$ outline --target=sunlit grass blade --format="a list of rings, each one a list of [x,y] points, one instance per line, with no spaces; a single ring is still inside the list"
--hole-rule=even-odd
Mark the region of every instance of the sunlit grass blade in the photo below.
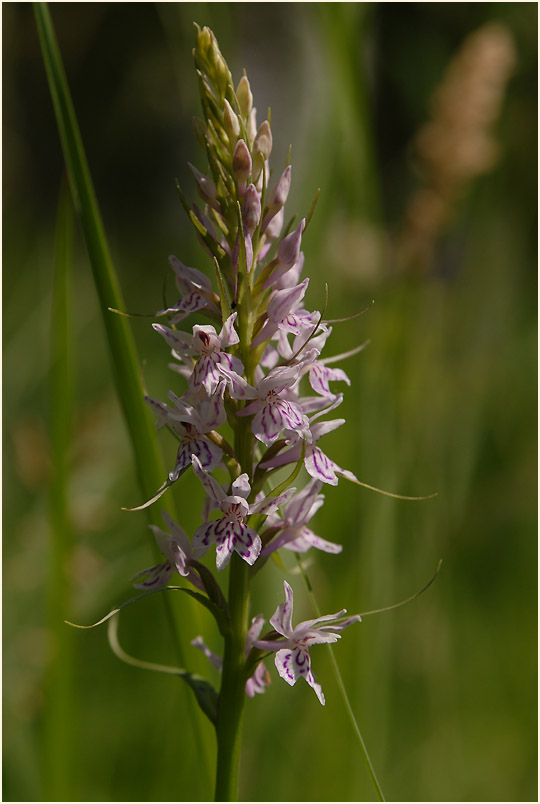
[[[73,544],[73,536],[70,524],[68,498],[68,458],[73,414],[72,359],[70,347],[69,285],[72,248],[74,215],[67,184],[63,181],[59,199],[56,229],[51,325],[50,379],[49,393],[50,407],[49,424],[53,472],[50,488],[49,522],[50,526],[48,589],[48,625],[51,643],[51,657],[45,680],[43,775],[43,800],[71,800],[73,793],[72,787],[73,751],[76,713],[73,685],[73,636],[63,624],[69,605],[70,587],[66,569]]]

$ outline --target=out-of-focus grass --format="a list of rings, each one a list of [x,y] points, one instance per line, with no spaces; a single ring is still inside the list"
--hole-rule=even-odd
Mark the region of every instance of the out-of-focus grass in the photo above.
[[[185,161],[205,166],[190,131],[190,117],[199,112],[191,63],[192,19],[213,27],[236,76],[246,66],[261,114],[271,104],[277,169],[292,142],[293,186],[288,209],[304,215],[318,186],[322,196],[305,238],[306,274],[312,277],[308,307],[321,306],[329,282],[329,318],[352,314],[374,298],[376,304],[363,318],[335,326],[327,351],[338,353],[370,339],[367,350],[343,364],[353,383],[338,414],[348,422],[320,444],[332,458],[370,484],[406,494],[439,493],[438,498],[417,504],[391,500],[340,481],[313,522],[320,535],[345,544],[341,556],[316,556],[308,572],[323,611],[364,611],[402,599],[423,585],[443,557],[443,569],[434,586],[406,608],[369,618],[344,634],[335,652],[386,797],[395,800],[531,800],[536,798],[536,234],[536,110],[536,14],[532,4],[494,4],[122,4],[53,4],[52,11],[126,301],[132,311],[150,312],[160,306],[168,252],[191,264],[206,267],[175,196],[173,178],[190,188]],[[4,311],[4,799],[41,801],[45,674],[50,636],[44,610],[50,545],[47,518],[51,452],[47,428],[49,314],[51,307],[54,217],[61,157],[29,6],[4,5]],[[144,517],[119,510],[141,500],[116,402],[85,256],[78,238],[74,254],[72,321],[76,387],[70,507],[77,542],[69,570],[75,598],[70,619],[90,622],[130,594],[129,578],[153,559]],[[407,146],[429,112],[429,98],[450,58],[468,33],[495,16],[507,24],[517,43],[518,62],[497,129],[502,152],[498,167],[472,187],[438,248],[433,270],[421,277],[392,272],[391,243],[415,180]],[[118,662],[108,649],[104,630],[75,634],[77,722],[73,740],[73,800],[189,800],[198,795],[191,731],[180,708],[179,680],[140,673]],[[247,705],[243,797],[268,800],[359,800],[373,796],[331,673],[330,659],[320,647],[312,658],[328,702],[323,710],[305,683],[289,689],[272,670],[273,686]],[[125,649],[142,658],[175,663],[159,601],[149,599],[125,614],[120,633]],[[162,344],[143,321],[134,325],[147,387],[163,399],[173,380]],[[282,594],[280,572],[270,567],[257,581],[252,612],[271,615]],[[187,531],[198,523],[200,495],[187,476],[174,492]],[[312,615],[299,576],[291,575],[299,620]],[[212,677],[203,657],[193,650],[192,669]],[[203,614],[208,641],[219,650],[219,638]],[[378,160],[362,161],[370,137]],[[163,438],[165,461],[173,459],[174,445]]]

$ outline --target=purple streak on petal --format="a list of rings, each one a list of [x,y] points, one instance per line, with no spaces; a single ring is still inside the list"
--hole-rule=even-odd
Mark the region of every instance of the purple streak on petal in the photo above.
[[[301,492],[297,494],[287,507],[286,512],[286,521],[292,524],[303,524],[309,521],[324,502],[324,495],[318,493],[322,487],[322,483],[312,478]]]
[[[214,520],[200,526],[195,533],[193,539],[193,545],[194,549],[201,549],[203,548],[208,549],[211,544],[215,543],[218,537],[217,529],[219,523],[223,520]]]
[[[155,331],[162,335],[170,347],[182,356],[191,353],[192,339],[191,335],[178,331],[157,323],[153,323],[152,326]]]
[[[281,427],[281,422],[277,425],[271,405],[264,405],[255,416],[252,423],[252,430],[256,438],[261,441],[267,446],[270,446],[278,437]]]
[[[317,446],[311,446],[309,450],[309,455],[306,449],[305,468],[311,476],[331,485],[338,485],[338,478],[335,473],[336,466]]]
[[[295,404],[286,400],[279,400],[274,407],[278,408],[281,419],[283,428],[293,430],[304,431],[309,429],[309,422],[305,416]]]
[[[163,563],[137,573],[132,579],[132,581],[147,575],[145,580],[137,583],[133,583],[133,588],[147,590],[160,588],[166,585],[173,571],[173,566],[168,560]]]
[[[175,467],[169,474],[168,477],[170,482],[175,482],[178,478],[183,470],[191,463],[192,447],[192,440],[190,439],[180,445],[178,449]]]
[[[291,668],[292,662],[292,652],[288,649],[281,649],[276,653],[275,660],[275,664],[279,674],[289,685],[293,686],[297,680]]]
[[[239,522],[235,530],[233,549],[250,565],[254,564],[260,554],[262,548],[262,544],[259,535],[250,527]]]
[[[202,467],[206,470],[210,472],[217,466],[221,459],[223,454],[223,450],[204,437],[191,440],[191,455],[195,454],[199,459]]]

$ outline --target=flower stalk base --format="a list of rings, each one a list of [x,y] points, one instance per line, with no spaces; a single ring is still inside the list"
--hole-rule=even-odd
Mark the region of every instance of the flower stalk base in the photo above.
[[[219,700],[216,728],[217,744],[217,760],[215,801],[237,801],[241,743],[246,684],[245,669],[245,650],[248,626],[250,568],[236,553],[232,558],[230,566],[229,589],[229,608],[231,620],[231,632],[225,639],[222,682]]]

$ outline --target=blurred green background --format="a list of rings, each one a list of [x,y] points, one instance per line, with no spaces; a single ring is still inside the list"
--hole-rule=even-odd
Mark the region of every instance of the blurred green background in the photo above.
[[[343,364],[353,383],[339,412],[348,424],[325,439],[324,450],[371,485],[408,495],[439,494],[426,502],[398,501],[346,484],[326,489],[326,504],[313,523],[316,533],[345,545],[341,556],[315,555],[308,571],[322,611],[364,611],[393,603],[421,588],[443,558],[441,574],[426,594],[404,608],[369,618],[346,633],[335,651],[354,709],[388,800],[537,800],[536,312],[537,308],[537,8],[535,3],[239,4],[53,3],[50,7],[127,309],[149,313],[161,306],[169,253],[209,271],[177,198],[174,177],[195,197],[186,161],[206,169],[190,125],[199,107],[191,54],[194,20],[213,29],[236,80],[247,69],[260,117],[271,107],[276,172],[292,143],[293,185],[287,209],[305,216],[318,186],[322,194],[303,244],[310,283],[307,309],[321,309],[328,281],[330,319],[354,314],[374,299],[376,304],[361,318],[335,326],[327,353],[343,352],[370,338],[366,351]],[[4,570],[4,800],[207,800],[212,797],[213,734],[200,715],[202,739],[194,736],[189,695],[178,680],[129,668],[111,654],[104,629],[75,633],[60,621],[93,622],[130,595],[129,578],[154,561],[145,516],[120,510],[141,501],[128,442],[113,388],[105,339],[82,236],[75,227],[70,294],[71,392],[66,394],[69,429],[69,541],[54,549],[51,525],[51,332],[55,221],[63,162],[30,3],[3,3]],[[327,695],[323,709],[307,685],[285,686],[270,664],[273,686],[247,704],[241,790],[244,800],[372,800],[373,793],[337,688],[326,648],[313,650],[314,670]],[[493,20],[501,24],[514,55],[513,68],[499,85],[501,108],[490,134],[498,144],[498,159],[474,181],[461,181],[421,260],[404,257],[413,195],[431,176],[412,143],[433,110],[432,96],[468,36]],[[143,659],[177,663],[159,600],[151,597],[122,614],[121,639],[126,649]],[[167,351],[144,318],[132,321],[147,388],[159,399],[178,381],[167,368]],[[271,565],[255,584],[253,611],[270,617],[282,596],[282,573]],[[187,530],[198,525],[202,496],[187,476],[173,490]],[[219,651],[219,638],[204,612],[197,625],[184,617],[184,600],[173,599],[174,613],[188,643],[202,628],[208,644]],[[298,620],[313,616],[299,577],[291,572]],[[218,681],[195,649],[188,666]],[[167,467],[174,458],[174,445],[160,438]],[[474,80],[474,57],[464,65]],[[458,92],[457,116],[467,102]]]

